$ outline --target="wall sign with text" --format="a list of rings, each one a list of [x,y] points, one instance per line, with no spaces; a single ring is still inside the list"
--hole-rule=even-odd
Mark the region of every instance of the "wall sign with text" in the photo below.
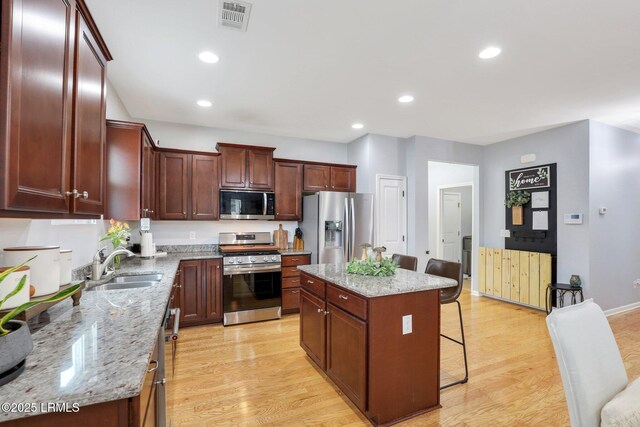
[[[516,190],[520,190],[541,188],[550,187],[551,179],[551,173],[550,166],[543,166],[527,169],[509,171],[509,188],[511,191]]]

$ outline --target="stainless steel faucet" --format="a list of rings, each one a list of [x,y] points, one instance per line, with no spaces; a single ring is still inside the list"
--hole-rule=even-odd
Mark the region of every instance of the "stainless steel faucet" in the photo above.
[[[134,253],[126,249],[121,247],[117,248],[102,261],[104,257],[103,252],[106,249],[103,247],[97,251],[93,258],[92,269],[92,280],[100,280],[107,269],[110,263],[112,263],[115,257],[119,255],[127,255],[127,257],[134,256]],[[113,271],[107,273],[107,277],[113,273]]]

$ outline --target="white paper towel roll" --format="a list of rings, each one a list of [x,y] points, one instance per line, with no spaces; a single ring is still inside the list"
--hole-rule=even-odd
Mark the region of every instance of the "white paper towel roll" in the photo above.
[[[142,233],[141,240],[141,256],[144,257],[150,257],[154,255],[154,252],[152,240],[152,233],[148,232],[144,233]]]

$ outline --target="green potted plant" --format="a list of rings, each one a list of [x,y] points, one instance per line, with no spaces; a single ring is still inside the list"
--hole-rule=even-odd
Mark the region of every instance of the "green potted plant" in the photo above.
[[[112,218],[110,221],[110,226],[105,235],[100,238],[99,242],[109,240],[112,244],[114,250],[121,246],[123,247],[127,244],[127,240],[130,236],[130,227],[128,223],[115,220]],[[114,259],[114,264],[116,269],[120,269],[120,255],[117,255]]]
[[[52,295],[45,299],[27,302],[16,307],[0,318],[0,386],[16,378],[23,371],[26,358],[33,348],[33,344],[30,332],[26,322],[13,319],[18,315],[37,304],[48,302],[56,302],[73,295],[81,286],[77,284]],[[0,300],[0,309],[7,300],[21,291],[26,284],[27,275],[23,275],[16,287]],[[7,276],[21,268],[35,257],[34,257],[17,266],[12,267],[0,273],[0,287]]]
[[[507,195],[505,202],[505,206],[512,209],[512,225],[523,225],[524,221],[523,214],[523,205],[529,202],[531,198],[531,194],[526,191],[518,190],[520,191],[510,191]]]

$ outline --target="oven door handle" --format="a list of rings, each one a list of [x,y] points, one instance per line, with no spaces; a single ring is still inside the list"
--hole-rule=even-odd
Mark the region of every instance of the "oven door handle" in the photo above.
[[[250,267],[235,267],[231,268],[227,267],[223,268],[223,275],[228,276],[251,273],[268,272],[281,272],[281,266],[252,266]]]

